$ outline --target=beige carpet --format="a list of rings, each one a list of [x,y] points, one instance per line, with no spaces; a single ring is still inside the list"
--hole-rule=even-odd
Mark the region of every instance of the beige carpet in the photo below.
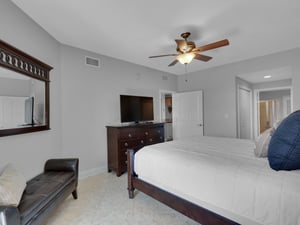
[[[140,192],[137,193],[134,199],[129,199],[127,189],[127,174],[123,175],[120,177],[116,177],[114,173],[102,173],[102,174],[84,179],[79,181],[78,195],[78,199],[74,200],[71,196],[66,199],[56,212],[49,220],[47,225],[194,225],[199,224],[175,211],[146,195]]]

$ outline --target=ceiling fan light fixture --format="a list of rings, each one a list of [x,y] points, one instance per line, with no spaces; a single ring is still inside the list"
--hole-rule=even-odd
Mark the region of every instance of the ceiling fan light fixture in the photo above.
[[[175,39],[177,46],[176,48],[177,54],[167,54],[161,55],[151,56],[148,58],[153,58],[171,56],[176,56],[176,59],[171,62],[168,66],[173,66],[179,62],[182,64],[186,65],[190,63],[193,59],[198,60],[205,62],[207,62],[212,59],[212,57],[205,55],[202,54],[202,52],[214,49],[228,45],[229,45],[229,41],[226,39],[212,43],[198,47],[196,47],[195,43],[186,39],[190,36],[190,32],[186,32],[181,34],[182,39]]]
[[[185,54],[181,54],[176,57],[177,60],[182,64],[188,64],[194,59],[195,55],[194,53],[183,53]]]

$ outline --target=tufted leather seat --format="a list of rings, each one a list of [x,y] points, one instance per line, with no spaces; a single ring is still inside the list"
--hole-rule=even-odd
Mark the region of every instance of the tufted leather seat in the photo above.
[[[78,170],[78,159],[51,159],[46,162],[44,172],[40,174],[28,181],[20,202],[17,208],[9,206],[0,206],[0,213],[4,215],[5,225],[40,225],[45,224],[47,219],[60,203],[72,193],[73,197],[77,199]]]

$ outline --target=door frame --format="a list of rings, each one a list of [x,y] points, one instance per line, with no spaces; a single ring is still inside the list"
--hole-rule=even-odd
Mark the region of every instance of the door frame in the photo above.
[[[268,88],[256,89],[252,90],[254,91],[253,99],[254,111],[254,137],[257,138],[259,137],[259,133],[258,131],[260,128],[258,121],[259,123],[260,114],[258,106],[259,100],[259,93],[265,91],[283,90],[289,89],[290,90],[291,108],[291,112],[293,112],[293,87],[291,86],[282,86],[280,87]]]
[[[165,90],[159,90],[159,104],[160,108],[159,106],[160,114],[160,120],[161,122],[165,122],[165,104],[164,104],[165,102],[163,101],[166,94],[170,94],[172,97],[173,100],[173,94],[177,92],[173,91]]]
[[[252,89],[249,88],[243,85],[238,84],[237,87],[237,121],[237,134],[239,139],[241,135],[240,126],[240,102],[239,89],[243,89],[247,91],[249,91],[250,95],[250,102],[249,100],[250,106],[250,138],[253,139],[253,93]]]
[[[161,118],[159,118],[161,122],[165,122],[166,109],[165,104],[165,96],[170,94],[173,102],[173,97],[174,93],[176,93],[175,91],[163,90],[159,90],[159,117]],[[173,139],[173,124],[171,127],[171,139]],[[166,133],[165,134],[165,141],[167,141],[169,140]],[[165,132],[167,132],[167,124],[164,125]],[[172,121],[173,119],[173,112],[172,114]]]

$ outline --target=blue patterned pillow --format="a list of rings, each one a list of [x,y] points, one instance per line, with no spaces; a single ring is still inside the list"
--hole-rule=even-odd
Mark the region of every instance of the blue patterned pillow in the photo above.
[[[283,120],[279,126],[275,131],[272,137],[269,145],[268,156],[269,163],[271,168],[275,170],[293,170],[300,169],[300,110],[298,110],[289,115],[286,119]]]

